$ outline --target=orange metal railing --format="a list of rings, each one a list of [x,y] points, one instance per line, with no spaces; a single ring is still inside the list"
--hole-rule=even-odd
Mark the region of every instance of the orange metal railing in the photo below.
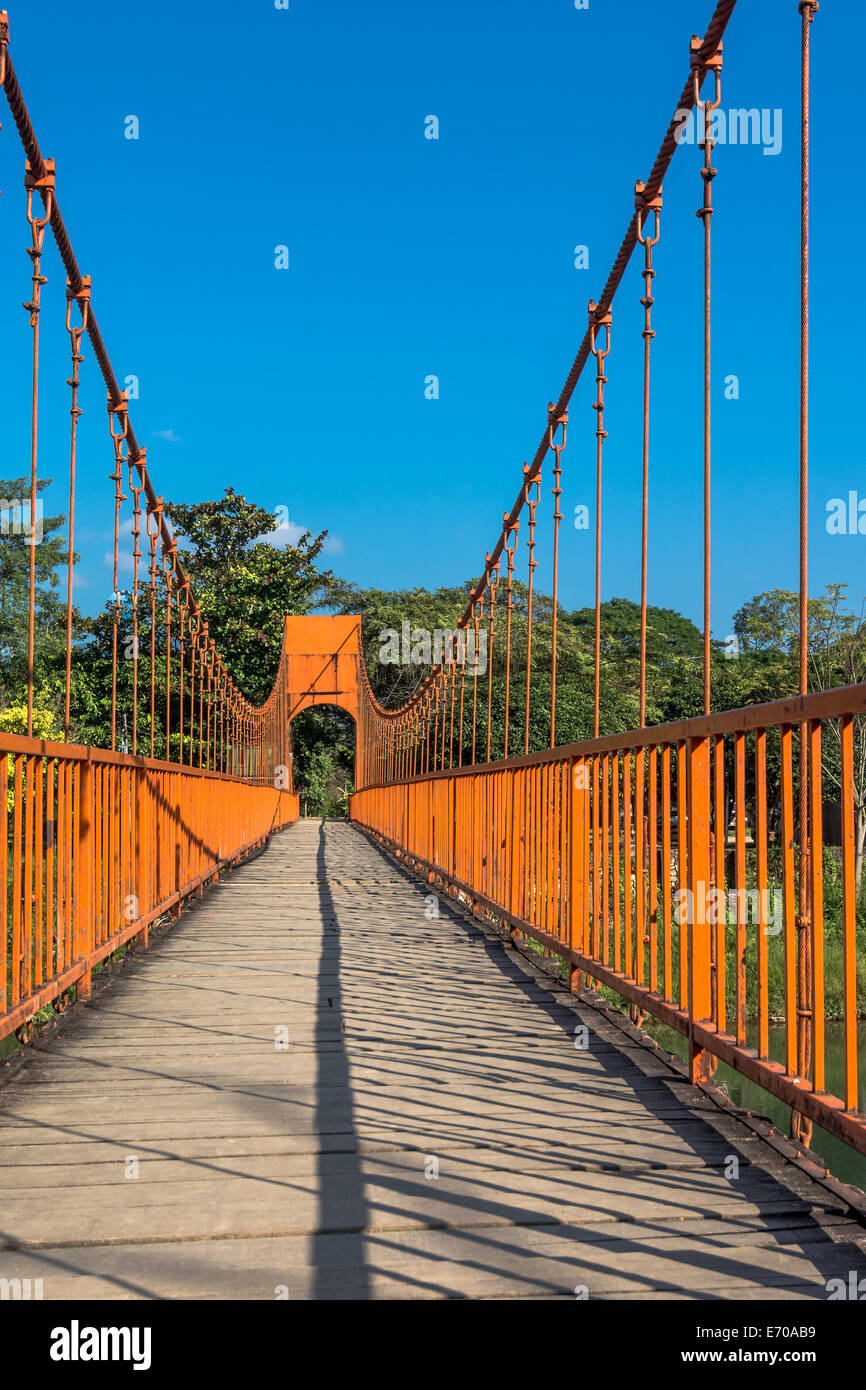
[[[366,681],[358,726],[360,776],[351,817],[474,905],[563,955],[577,984],[587,973],[688,1036],[692,1076],[706,1079],[716,1057],[729,1062],[792,1105],[793,1136],[808,1143],[813,1119],[865,1152],[857,1083],[857,906],[866,831],[862,739],[855,745],[855,721],[864,710],[864,685],[812,694],[812,625],[808,588],[810,32],[817,4],[798,0],[801,69],[799,470],[800,520],[796,700],[712,715],[711,550],[712,217],[716,183],[714,115],[722,96],[723,42],[737,0],[719,0],[704,35],[690,39],[688,78],[647,179],[636,183],[634,213],[597,302],[590,299],[588,328],[558,398],[548,404],[546,428],[454,631],[446,633],[428,676],[399,710],[382,711]],[[647,729],[647,560],[653,319],[661,237],[662,187],[680,141],[682,122],[694,116],[701,155],[703,273],[702,472],[702,718]],[[602,540],[604,445],[611,416],[605,397],[616,298],[616,337],[622,330],[621,285],[636,245],[644,247],[641,331],[643,342],[639,682],[639,731],[602,736]],[[557,602],[563,458],[580,428],[573,405],[576,383],[594,358],[595,606],[591,741],[560,747],[562,695]],[[843,1029],[843,1076],[834,1094],[827,1086],[825,943],[833,954],[834,1001]],[[539,552],[551,562],[551,594],[538,592]],[[825,834],[825,817],[838,812],[841,855]],[[544,467],[550,468],[552,516],[541,485]]]
[[[362,789],[350,801],[351,818],[479,913],[535,940],[567,961],[574,990],[590,976],[689,1038],[692,1079],[707,1079],[715,1056],[866,1154],[866,1118],[859,1113],[857,1062],[857,946],[854,742],[855,719],[866,711],[866,684],[579,743],[501,762],[454,769]],[[825,932],[841,957],[842,1084],[837,1095],[826,1088]],[[842,840],[839,854],[824,848],[826,805],[821,760],[838,757]],[[803,848],[795,815],[800,773],[794,745],[803,727],[809,752],[808,834]],[[783,977],[783,1017],[770,1019],[770,972]],[[824,881],[825,867],[839,873],[831,914]],[[781,1041],[771,1038],[770,1021],[782,1023]]]
[[[179,765],[98,750],[0,734],[0,938],[7,946],[0,954],[0,1039],[15,1030],[25,1036],[32,1015],[76,986],[77,998],[89,995],[93,967],[136,937],[147,945],[149,925],[217,878],[220,871],[241,859],[298,816],[298,798],[292,792]]]

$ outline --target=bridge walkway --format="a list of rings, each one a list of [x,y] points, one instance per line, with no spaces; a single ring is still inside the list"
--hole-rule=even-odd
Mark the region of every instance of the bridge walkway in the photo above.
[[[430,888],[408,876],[355,827],[339,822],[303,821],[274,838],[259,857],[227,877],[167,931],[109,975],[93,995],[6,1067],[0,1091],[0,1278],[42,1279],[44,1298],[576,1298],[826,1298],[828,1279],[866,1276],[866,1233],[841,1195],[789,1160],[781,1146],[689,1085],[680,1071],[591,1003],[575,1000],[543,969],[442,899],[437,919],[424,915]],[[588,1047],[576,1048],[575,1026],[588,1027]]]

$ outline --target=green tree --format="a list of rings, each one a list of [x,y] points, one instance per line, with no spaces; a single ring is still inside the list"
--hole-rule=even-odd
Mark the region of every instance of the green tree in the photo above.
[[[326,530],[315,537],[306,531],[295,543],[279,547],[267,538],[275,532],[276,516],[228,487],[222,499],[192,504],[165,502],[165,512],[180,537],[178,556],[192,578],[193,590],[218,650],[222,653],[236,683],[253,704],[262,704],[270,692],[278,670],[285,615],[304,614],[322,606],[329,598],[334,577],[330,570],[321,570],[316,566],[327,536]]]
[[[406,664],[389,660],[389,632],[396,632],[402,636],[402,623],[408,623],[410,632],[416,629],[428,632],[454,630],[467,605],[469,588],[442,588],[432,591],[421,588],[391,592],[373,588],[364,589],[344,581],[336,581],[332,591],[332,603],[340,614],[359,614],[362,619],[362,639],[367,667],[374,695],[387,708],[397,708],[412,697],[430,670],[430,665]]]
[[[178,555],[191,580],[193,594],[232,678],[248,700],[261,705],[270,693],[278,671],[284,615],[308,612],[320,606],[330,591],[334,576],[316,566],[327,532],[314,538],[307,532],[292,545],[276,546],[270,540],[278,518],[228,487],[222,499],[194,504],[165,503],[165,511],[179,537]],[[95,617],[81,621],[85,639],[76,648],[72,674],[73,735],[80,741],[110,747],[115,605],[111,599]],[[157,579],[156,616],[154,753],[158,756],[180,756],[180,714],[178,698],[179,620],[175,604],[172,619],[172,748],[166,751],[164,740],[165,636],[166,612],[162,581]],[[131,591],[123,590],[117,618],[117,745],[132,748],[133,662],[133,616]],[[150,753],[150,676],[151,644],[148,564],[144,560],[140,572],[138,640],[138,752]],[[184,727],[189,728],[189,693],[187,689]]]
[[[300,796],[302,814],[325,817],[346,817],[349,797],[354,788],[354,757],[355,735],[354,722],[348,714],[334,706],[320,705],[303,710],[292,722],[293,766],[296,790]]]
[[[828,584],[823,595],[808,600],[808,689],[820,690],[866,682],[866,600],[857,611],[847,607],[847,584]],[[744,652],[756,654],[766,670],[775,673],[783,695],[799,692],[799,654],[800,626],[799,595],[790,591],[777,589],[755,596],[735,614],[735,629]],[[855,880],[858,894],[862,885],[866,836],[866,720],[858,716],[853,724],[854,744]],[[822,768],[825,784],[841,790],[841,721],[828,720],[822,746]]]

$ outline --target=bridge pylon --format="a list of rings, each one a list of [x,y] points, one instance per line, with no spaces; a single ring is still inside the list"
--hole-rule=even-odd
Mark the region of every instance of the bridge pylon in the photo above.
[[[361,717],[361,617],[357,615],[285,616],[283,655],[286,671],[287,709],[286,733],[293,720],[304,709],[318,705],[334,705],[351,714],[356,729],[356,756],[358,751],[357,733]]]

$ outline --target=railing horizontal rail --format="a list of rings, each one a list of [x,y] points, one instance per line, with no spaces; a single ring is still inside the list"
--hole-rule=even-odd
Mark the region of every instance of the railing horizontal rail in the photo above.
[[[647,749],[690,739],[741,732],[750,732],[784,724],[796,726],[809,720],[837,718],[844,714],[866,714],[866,682],[718,713],[575,742],[486,763],[478,762],[369,784],[365,789],[411,783],[415,781],[468,776],[482,772],[515,769],[600,753],[643,748]]]
[[[176,772],[180,770],[187,774],[228,782],[271,786],[273,779],[273,774],[260,777],[245,777],[215,769],[117,752],[90,745],[75,745],[0,732],[0,754],[31,754],[52,759],[60,758],[75,762],[89,762],[155,771]]]
[[[79,998],[89,994],[93,967],[137,937],[147,943],[149,925],[268,839],[269,835],[298,818],[298,796],[290,791],[208,771],[116,753],[1,734],[0,743],[0,895],[0,1038],[25,1028],[35,1014],[76,986]]]
[[[589,976],[688,1037],[692,1079],[706,1081],[719,1058],[865,1154],[866,1120],[859,1107],[858,1022],[866,1007],[866,923],[857,919],[865,833],[855,751],[863,742],[866,684],[858,685],[602,738],[503,761],[448,770],[362,789],[350,801],[353,821],[473,905],[568,961],[575,989]],[[828,1061],[829,1024],[840,1028],[839,1066]],[[801,826],[796,813],[803,776],[808,776],[807,819]],[[804,765],[797,756],[801,731],[808,754]]]

